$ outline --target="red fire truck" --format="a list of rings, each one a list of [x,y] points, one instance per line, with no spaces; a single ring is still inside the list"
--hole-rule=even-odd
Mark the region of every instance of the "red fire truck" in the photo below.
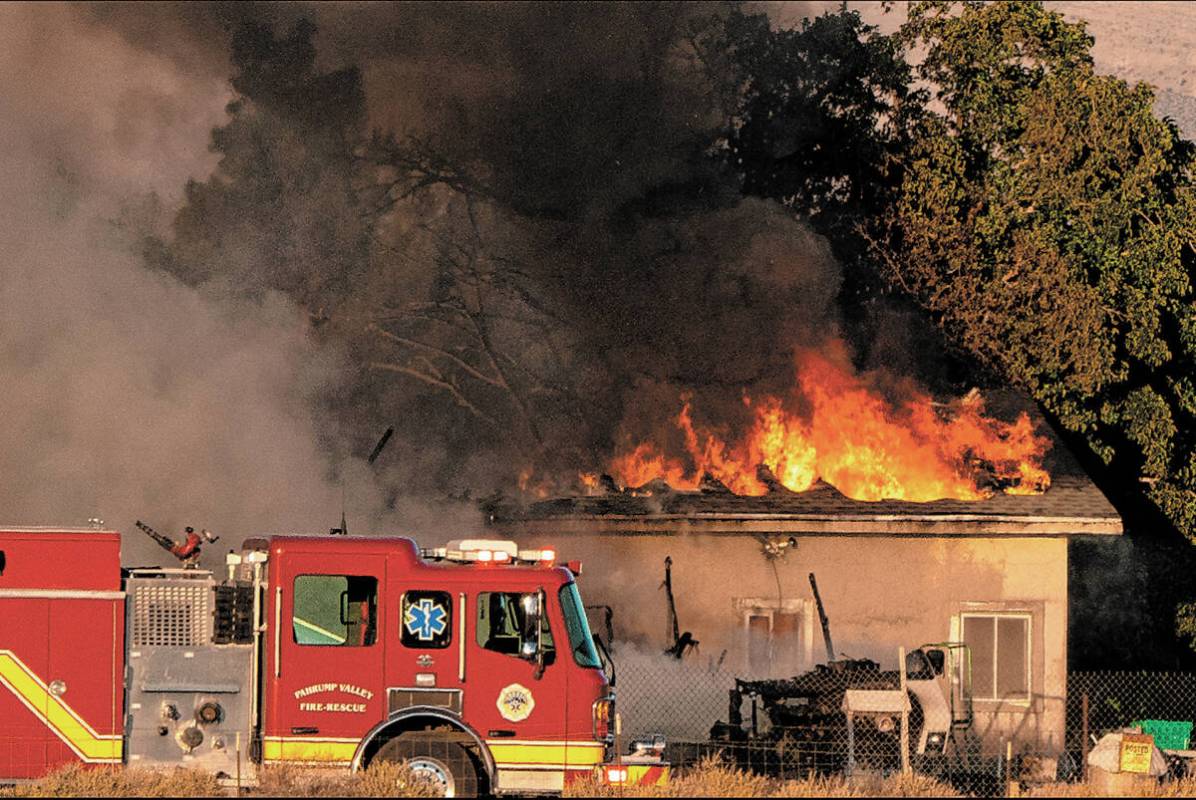
[[[613,737],[614,699],[573,578],[580,565],[557,566],[553,550],[520,551],[513,542],[465,540],[422,554],[410,539],[284,536],[246,540],[240,551],[227,554],[227,576],[195,568],[120,568],[120,534],[108,530],[0,529],[0,780],[32,778],[65,763],[193,766],[249,781],[257,764],[293,763],[361,769],[376,760],[403,761],[440,784],[447,794],[560,791],[569,779],[596,772],[628,778],[626,769],[601,769]]]

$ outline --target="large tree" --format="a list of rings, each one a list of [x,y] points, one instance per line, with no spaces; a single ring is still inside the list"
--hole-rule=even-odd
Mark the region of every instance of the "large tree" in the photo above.
[[[1151,614],[1169,624],[1183,581],[1169,569],[1191,562],[1191,547],[1169,543],[1167,527],[1196,540],[1196,298],[1191,278],[1196,261],[1196,204],[1191,173],[1193,150],[1171,123],[1154,115],[1151,88],[1095,73],[1086,29],[1033,2],[920,2],[909,5],[907,21],[895,36],[883,36],[846,10],[779,31],[761,17],[732,11],[705,37],[727,83],[728,132],[721,155],[741,177],[743,192],[777,198],[829,236],[847,272],[840,300],[850,320],[867,323],[867,310],[887,291],[885,303],[910,301],[936,322],[962,373],[1022,386],[1073,436],[1128,517],[1137,556],[1128,570],[1118,547],[1084,555],[1107,560],[1095,569],[1126,572],[1125,607],[1163,587],[1170,597],[1151,596]],[[1186,633],[1196,629],[1188,607],[1180,617]],[[868,325],[855,325],[866,348]]]
[[[926,3],[913,4],[903,35],[927,49],[918,74],[933,86],[941,109],[927,115],[913,151],[907,156],[899,200],[892,208],[881,254],[889,276],[928,309],[967,352],[1027,389],[1069,429],[1084,436],[1101,459],[1143,479],[1151,496],[1189,537],[1196,539],[1196,391],[1191,375],[1196,348],[1196,310],[1192,271],[1196,263],[1196,201],[1191,178],[1193,150],[1170,122],[1154,116],[1151,89],[1094,72],[1087,33],[1036,3]]]
[[[1171,122],[1154,115],[1152,89],[1094,72],[1090,39],[1082,24],[1071,23],[1037,3],[923,2],[912,4],[901,35],[914,51],[924,53],[916,74],[934,93],[903,163],[897,198],[872,231],[876,255],[890,281],[930,313],[959,351],[1027,391],[1065,428],[1096,455],[1138,533],[1137,545],[1165,546],[1167,522],[1196,542],[1196,293],[1192,278],[1196,260],[1196,194],[1192,181],[1193,149]],[[1184,596],[1183,582],[1157,571],[1152,586]],[[1139,504],[1146,496],[1161,515]],[[1179,563],[1172,555],[1155,563]]]
[[[728,13],[711,15],[694,33],[695,47],[709,73],[712,86],[719,87],[725,114],[725,135],[714,152],[739,179],[743,194],[775,199],[828,237],[846,273],[838,304],[851,323],[861,327],[857,345],[867,347],[869,311],[883,291],[883,284],[867,255],[860,227],[887,209],[900,182],[901,154],[906,151],[925,102],[925,91],[915,87],[900,39],[864,22],[859,12],[844,8],[803,21],[792,29],[774,27],[767,15],[734,8]]]
[[[322,320],[344,299],[367,266],[371,232],[362,209],[354,150],[365,135],[365,102],[360,75],[354,67],[322,73],[315,65],[314,26],[302,19],[281,37],[269,25],[252,22],[240,25],[231,39],[234,99],[228,106],[229,122],[213,131],[211,149],[221,156],[215,172],[206,180],[187,183],[184,203],[173,223],[173,240],[151,242],[149,261],[193,285],[218,280],[237,292],[258,296],[269,290],[282,292]]]

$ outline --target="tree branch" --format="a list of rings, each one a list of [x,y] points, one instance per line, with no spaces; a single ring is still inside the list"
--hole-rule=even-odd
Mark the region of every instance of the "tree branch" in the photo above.
[[[480,409],[466,398],[456,386],[450,382],[408,366],[383,362],[370,362],[369,368],[403,374],[440,389],[448,392],[459,406],[468,411],[500,432],[504,432],[504,427],[493,417]]]
[[[483,373],[455,354],[443,348],[391,333],[374,323],[370,323],[368,329],[398,344],[431,352],[450,361],[465,373],[489,385],[499,388],[508,388],[494,378]]]

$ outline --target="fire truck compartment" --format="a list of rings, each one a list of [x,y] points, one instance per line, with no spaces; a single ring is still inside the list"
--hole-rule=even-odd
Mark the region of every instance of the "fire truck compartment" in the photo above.
[[[237,773],[238,750],[243,769],[248,775],[252,725],[252,631],[229,632],[231,618],[238,616],[236,593],[224,592],[210,572],[195,569],[133,570],[125,583],[129,601],[128,716],[127,720],[128,764],[143,766],[176,764],[202,768],[219,776],[232,777]]]
[[[16,779],[35,778],[54,768],[71,763],[113,764],[122,762],[122,679],[124,668],[124,594],[120,591],[119,535],[113,532],[87,529],[9,528],[0,530],[0,714],[0,777]]]

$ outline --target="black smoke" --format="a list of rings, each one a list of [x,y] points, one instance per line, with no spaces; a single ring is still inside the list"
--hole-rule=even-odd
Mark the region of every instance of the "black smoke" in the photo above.
[[[179,209],[166,208],[145,237],[149,264],[197,288],[255,301],[279,291],[307,313],[316,339],[347,354],[343,378],[321,394],[324,446],[342,454],[366,452],[377,432],[394,423],[399,433],[387,472],[392,495],[485,489],[509,484],[522,467],[564,472],[601,464],[622,429],[674,414],[681,391],[697,392],[700,407],[730,420],[744,391],[774,390],[791,380],[791,348],[841,334],[836,300],[842,273],[825,240],[776,201],[742,199],[737,174],[719,156],[728,127],[728,76],[702,47],[703,35],[732,12],[723,4],[671,3],[467,4],[117,4],[86,5],[79,11],[88,23],[191,74],[229,77],[233,102],[212,140],[221,160],[213,176],[192,182]],[[489,288],[485,352],[465,318],[416,319],[410,308],[469,306],[479,262]]]

